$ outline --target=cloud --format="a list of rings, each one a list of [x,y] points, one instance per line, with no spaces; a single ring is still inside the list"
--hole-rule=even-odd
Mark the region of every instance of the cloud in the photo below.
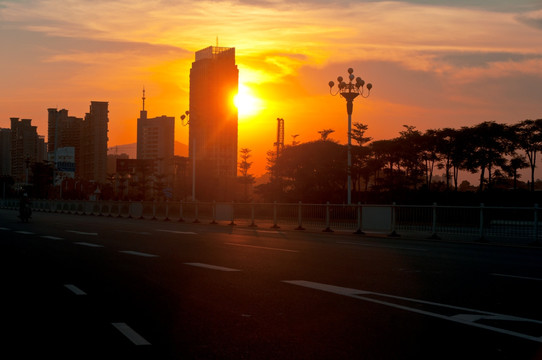
[[[537,10],[539,11],[534,11],[518,15],[517,20],[527,25],[537,29],[542,30],[542,10]]]

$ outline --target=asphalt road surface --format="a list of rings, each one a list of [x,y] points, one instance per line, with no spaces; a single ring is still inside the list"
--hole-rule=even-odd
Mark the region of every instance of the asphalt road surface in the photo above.
[[[378,238],[342,233],[323,233],[228,226],[43,213],[34,213],[30,223],[20,222],[15,211],[0,210],[1,328],[0,359],[55,358],[62,359],[299,359],[542,359],[542,249],[408,239]]]

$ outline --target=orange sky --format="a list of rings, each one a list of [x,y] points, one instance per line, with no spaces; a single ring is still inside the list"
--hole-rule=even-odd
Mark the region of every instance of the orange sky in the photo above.
[[[319,138],[318,131],[327,128],[336,130],[330,138],[346,143],[347,121],[344,99],[329,95],[328,82],[340,75],[346,77],[347,67],[354,67],[354,74],[374,84],[371,97],[355,101],[353,120],[369,124],[368,135],[376,139],[394,138],[406,123],[421,129],[464,126],[491,120],[510,123],[542,117],[542,3],[538,0],[471,0],[341,1],[301,0],[293,2],[283,0],[179,1],[34,0],[20,1],[0,0],[0,38],[2,49],[0,60],[0,127],[9,127],[9,117],[31,118],[41,135],[47,135],[47,107],[67,108],[70,115],[83,117],[92,100],[110,102],[109,146],[136,142],[136,120],[139,114],[142,88],[146,89],[146,107],[150,117],[165,115],[179,117],[188,109],[189,72],[195,51],[216,44],[217,35],[220,46],[235,47],[243,90],[258,98],[257,112],[239,116],[239,147],[252,149],[253,173],[259,175],[265,171],[266,155],[276,138],[276,117],[285,118],[286,143],[290,143],[294,134],[303,142]],[[187,143],[188,131],[179,121],[176,126],[176,140]]]

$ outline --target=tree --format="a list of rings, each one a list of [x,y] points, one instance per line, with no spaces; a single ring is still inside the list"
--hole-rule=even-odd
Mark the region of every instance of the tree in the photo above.
[[[324,129],[320,131],[317,132],[321,135],[321,140],[323,141],[327,141],[328,137],[331,133],[335,132],[335,130],[331,129]]]
[[[506,133],[507,129],[506,125],[495,123],[497,122],[484,122],[470,128],[463,128],[465,137],[469,139],[466,163],[467,169],[473,173],[480,171],[480,175],[479,192],[483,191],[485,180],[485,173],[487,170],[488,176],[487,184],[491,186],[492,169],[497,166],[502,166],[506,164],[506,160],[505,155],[510,154],[511,150],[507,141]]]
[[[351,138],[356,141],[358,146],[363,146],[367,143],[371,141],[373,139],[370,137],[365,137],[365,133],[368,129],[368,125],[362,123],[356,122],[353,123],[353,128],[351,134]]]
[[[365,191],[367,191],[369,179],[371,173],[368,171],[367,162],[370,156],[370,150],[366,147],[364,145],[372,140],[371,136],[366,138],[365,133],[368,129],[368,125],[356,122],[355,122],[352,130],[351,137],[358,144],[352,150],[353,159],[352,164],[351,173],[353,180],[354,189],[360,190],[360,179],[363,177],[365,181]]]
[[[277,160],[275,167],[276,178],[272,180],[280,185],[280,192],[284,200],[293,201],[313,202],[332,201],[344,202],[346,190],[346,147],[335,142],[319,140],[285,148]]]
[[[538,119],[536,120],[525,120],[514,126],[514,128],[517,138],[517,143],[520,148],[525,151],[528,159],[531,170],[531,191],[534,191],[535,180],[534,175],[536,164],[536,153],[542,149],[542,119]]]
[[[513,178],[513,189],[517,191],[517,179],[521,176],[518,172],[518,170],[525,168],[529,166],[529,164],[524,156],[519,155],[515,155],[506,165],[502,167],[507,175]]]
[[[424,163],[425,181],[428,190],[431,190],[431,185],[435,164],[441,159],[439,155],[439,132],[436,130],[427,130],[421,137],[421,145],[420,143],[421,151],[421,159]]]
[[[251,156],[251,150],[247,148],[242,148],[240,151],[240,155],[241,161],[239,164],[239,170],[241,175],[238,179],[243,186],[243,201],[249,201],[248,190],[249,186],[254,183],[255,179],[254,176],[248,173],[253,163],[248,161]]]

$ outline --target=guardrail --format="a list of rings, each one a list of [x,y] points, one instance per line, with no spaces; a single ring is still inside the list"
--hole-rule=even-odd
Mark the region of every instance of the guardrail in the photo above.
[[[368,205],[364,204],[348,205],[341,204],[265,203],[227,203],[209,202],[103,201],[51,200],[33,200],[32,207],[35,212],[66,213],[70,214],[184,222],[237,225],[279,229],[336,231],[379,234],[390,236],[422,236],[434,239],[444,238],[462,241],[489,241],[494,242],[538,245],[540,241],[539,220],[539,207],[489,207],[482,204],[478,206],[402,205]],[[20,202],[15,199],[0,200],[0,208],[17,210]]]

